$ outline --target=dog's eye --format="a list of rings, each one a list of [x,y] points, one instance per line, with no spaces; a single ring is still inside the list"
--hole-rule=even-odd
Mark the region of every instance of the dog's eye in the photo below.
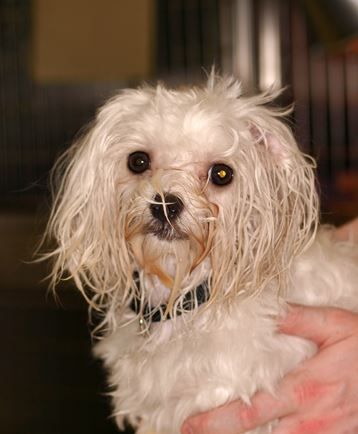
[[[223,186],[228,185],[232,181],[234,173],[232,168],[222,163],[217,163],[212,166],[210,170],[210,179],[212,183],[218,186]]]
[[[148,169],[149,169],[150,165],[150,158],[148,154],[144,152],[140,151],[138,151],[131,153],[128,157],[128,166],[129,170],[136,174],[138,174],[142,173]]]

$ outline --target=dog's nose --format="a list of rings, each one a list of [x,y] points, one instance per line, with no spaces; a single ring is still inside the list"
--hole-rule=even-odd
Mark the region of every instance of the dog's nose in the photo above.
[[[184,207],[183,203],[177,196],[170,194],[164,194],[164,204],[162,198],[158,193],[153,200],[157,203],[152,203],[150,206],[150,210],[153,217],[163,223],[167,221],[167,220],[172,221],[176,219],[180,214]]]

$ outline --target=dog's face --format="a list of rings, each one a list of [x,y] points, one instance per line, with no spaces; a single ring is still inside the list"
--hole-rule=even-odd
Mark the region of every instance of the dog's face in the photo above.
[[[239,84],[233,80],[217,80],[212,76],[206,87],[174,91],[159,87],[124,91],[112,99],[101,109],[91,130],[71,148],[67,156],[67,164],[50,223],[50,230],[57,238],[58,248],[53,253],[56,259],[54,273],[57,277],[66,268],[82,291],[85,284],[92,292],[91,304],[105,310],[109,319],[112,313],[127,302],[136,286],[132,274],[138,272],[147,297],[155,304],[169,299],[172,304],[194,286],[207,280],[212,296],[257,292],[274,280],[278,284],[289,264],[309,243],[317,220],[317,201],[311,162],[300,153],[289,130],[279,119],[280,112],[272,112],[263,105],[271,99],[266,96],[242,98]]]

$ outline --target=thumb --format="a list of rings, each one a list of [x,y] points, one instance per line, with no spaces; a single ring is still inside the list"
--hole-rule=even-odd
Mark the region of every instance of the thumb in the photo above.
[[[279,321],[279,330],[286,334],[298,336],[313,341],[319,346],[326,346],[334,343],[346,337],[351,335],[353,330],[357,327],[357,317],[354,313],[338,308],[316,307],[297,305],[289,305],[287,315]]]

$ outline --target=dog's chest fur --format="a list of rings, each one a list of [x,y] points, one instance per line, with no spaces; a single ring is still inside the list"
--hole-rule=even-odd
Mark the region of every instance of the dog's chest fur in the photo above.
[[[139,423],[138,433],[145,434],[153,430],[158,434],[178,434],[182,423],[188,416],[223,404],[234,399],[241,398],[247,402],[257,390],[267,390],[273,392],[278,380],[301,361],[315,352],[315,345],[302,339],[276,333],[276,320],[286,301],[315,305],[327,305],[344,307],[358,312],[358,250],[351,245],[331,244],[329,233],[321,233],[316,242],[294,265],[291,274],[293,283],[281,299],[272,287],[253,298],[233,300],[228,308],[216,303],[204,310],[189,323],[180,325],[178,320],[174,328],[170,321],[153,327],[150,338],[138,334],[139,328],[136,322],[119,329],[97,345],[96,352],[104,361],[110,373],[110,383],[115,385],[113,392],[114,413],[120,424],[126,417],[134,424]],[[266,426],[251,432],[257,434],[268,434],[272,428]]]

